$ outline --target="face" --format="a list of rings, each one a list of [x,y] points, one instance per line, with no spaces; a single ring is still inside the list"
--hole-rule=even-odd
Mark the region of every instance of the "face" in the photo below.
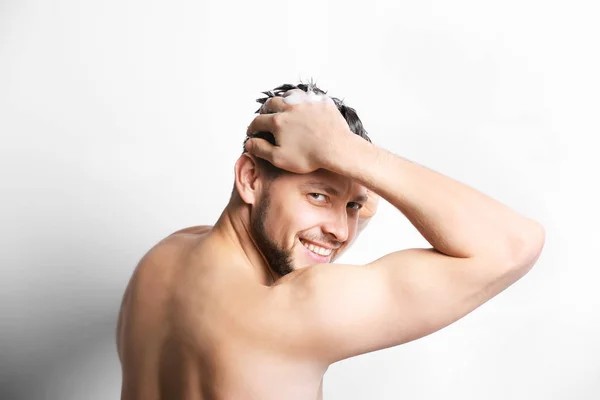
[[[329,263],[343,248],[348,246],[356,236],[359,211],[366,201],[367,193],[366,188],[346,177],[324,170],[319,170],[309,174],[296,174],[286,173],[276,178],[266,186],[258,203],[252,213],[251,220],[251,227],[253,238],[272,269],[281,277],[294,270],[318,263]]]

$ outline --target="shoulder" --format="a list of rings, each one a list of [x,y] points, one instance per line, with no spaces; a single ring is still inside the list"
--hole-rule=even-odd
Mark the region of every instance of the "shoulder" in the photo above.
[[[139,260],[133,270],[122,297],[117,324],[117,347],[120,357],[122,357],[121,345],[125,338],[126,332],[143,321],[149,323],[159,317],[169,297],[174,278],[173,266],[177,265],[176,261],[180,258],[183,251],[182,239],[175,237],[167,237],[150,248]]]
[[[133,270],[126,289],[124,295],[122,307],[126,306],[132,291],[139,295],[150,295],[155,297],[159,288],[163,291],[168,284],[172,281],[174,267],[180,265],[180,261],[185,251],[186,246],[190,245],[186,243],[185,237],[176,235],[169,235],[154,245],[144,253],[135,266]]]
[[[151,265],[171,263],[178,260],[179,256],[186,253],[189,247],[197,243],[197,239],[204,237],[207,232],[208,234],[213,227],[208,225],[199,225],[181,229],[170,234],[162,239],[147,251],[140,260],[135,270],[147,269]]]
[[[168,237],[187,234],[197,235],[198,234],[202,234],[206,233],[212,229],[212,225],[202,225],[198,226],[194,226],[178,230],[169,235]]]

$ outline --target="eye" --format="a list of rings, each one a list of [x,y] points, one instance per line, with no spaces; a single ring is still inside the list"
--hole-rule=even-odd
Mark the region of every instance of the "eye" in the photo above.
[[[318,201],[321,200],[326,200],[326,196],[324,194],[316,193],[309,193],[309,196],[313,198],[313,199]],[[321,196],[321,198],[318,197]]]
[[[354,210],[360,210],[363,206],[362,204],[355,202],[352,202],[348,203],[348,206]]]

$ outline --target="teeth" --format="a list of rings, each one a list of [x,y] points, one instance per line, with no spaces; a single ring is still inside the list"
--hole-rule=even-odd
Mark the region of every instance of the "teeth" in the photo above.
[[[327,256],[331,254],[332,253],[332,249],[321,248],[321,247],[313,245],[314,244],[309,244],[302,240],[300,240],[303,245],[316,254],[323,256]]]

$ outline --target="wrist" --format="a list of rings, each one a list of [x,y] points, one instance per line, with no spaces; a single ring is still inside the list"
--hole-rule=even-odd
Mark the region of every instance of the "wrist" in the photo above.
[[[357,163],[357,158],[365,151],[364,146],[370,144],[366,140],[353,133],[349,128],[347,131],[342,134],[338,135],[333,144],[332,148],[325,156],[323,167],[328,170],[343,175],[347,175],[350,166]]]
[[[346,176],[359,181],[371,189],[370,181],[368,171],[371,166],[375,166],[377,158],[376,153],[376,146],[359,136],[348,130],[349,133],[345,135],[335,144],[335,148],[329,152],[324,168],[335,173]]]

